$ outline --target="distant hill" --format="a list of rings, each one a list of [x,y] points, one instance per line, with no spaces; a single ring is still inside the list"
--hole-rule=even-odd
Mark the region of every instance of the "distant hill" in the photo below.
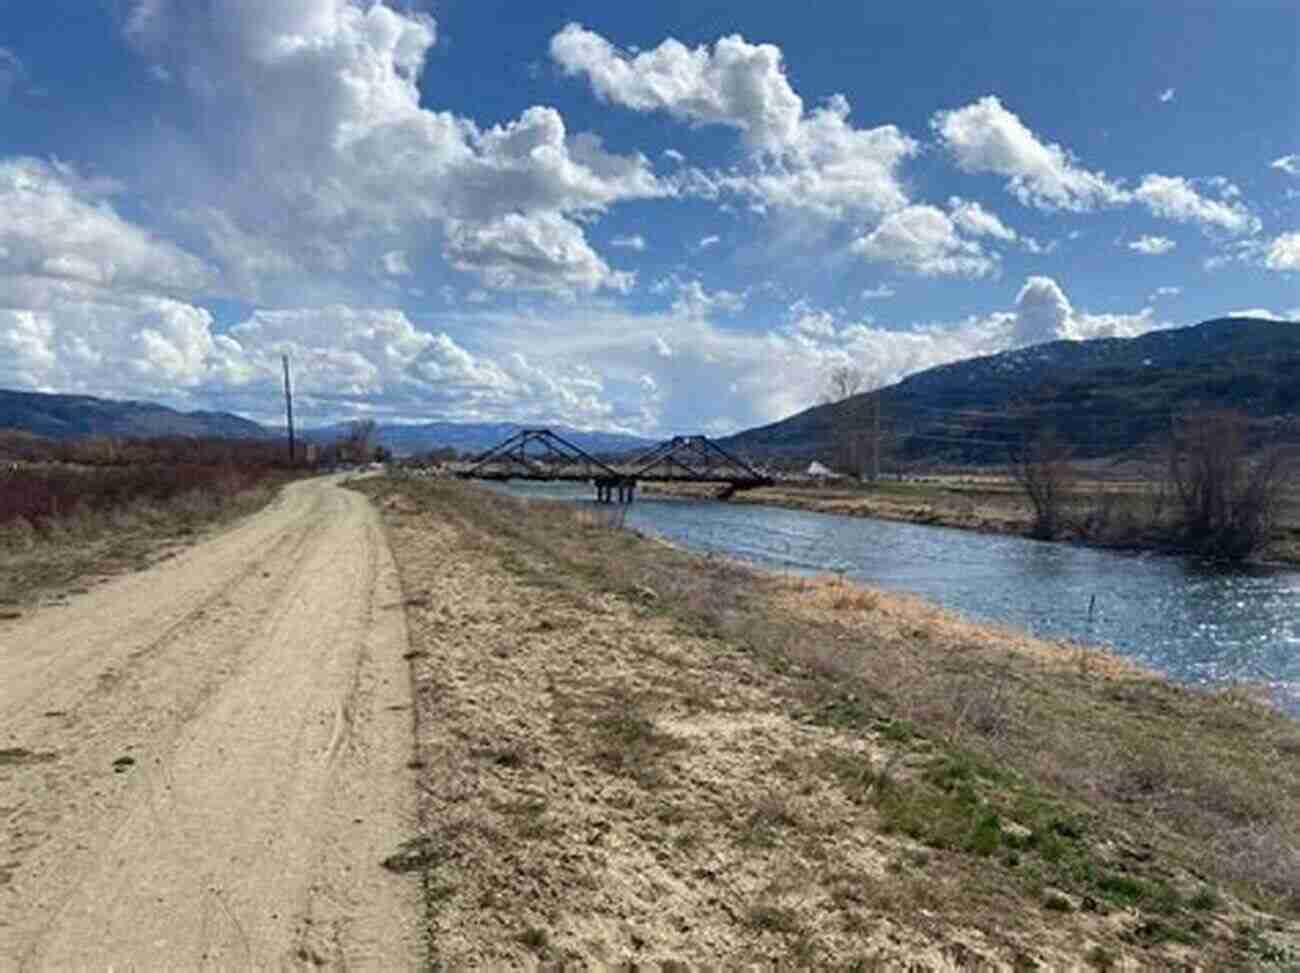
[[[1237,408],[1256,420],[1256,430],[1277,430],[1291,442],[1300,437],[1300,324],[1250,318],[1220,318],[1186,328],[1156,331],[1135,338],[1053,342],[931,368],[882,390],[882,426],[892,455],[907,461],[966,462],[1006,462],[1008,445],[1022,437],[1027,416],[1052,424],[1078,457],[1114,456],[1164,440],[1172,415],[1196,408]],[[725,447],[757,456],[830,457],[842,430],[869,428],[867,397],[859,395],[838,404],[817,406],[780,421],[736,434],[722,442]]]
[[[70,439],[90,436],[147,437],[176,436],[240,438],[264,438],[270,434],[259,424],[230,413],[199,411],[185,413],[155,403],[111,400],[88,396],[53,394],[0,390],[0,429],[16,429],[55,439]]]
[[[468,423],[435,422],[424,424],[379,424],[374,439],[397,455],[416,455],[440,448],[452,447],[463,453],[476,453],[497,445],[525,426],[513,423]],[[576,430],[561,426],[550,426],[551,430],[582,449],[594,453],[612,453],[647,448],[653,441],[619,433]],[[347,436],[350,423],[340,423],[330,426],[304,430],[301,437],[312,442],[328,443]]]
[[[0,390],[0,429],[13,429],[53,439],[68,439],[92,436],[140,437],[182,436],[262,439],[284,436],[284,427],[266,427],[231,413],[206,411],[182,412],[155,403],[111,400],[89,396]],[[437,422],[425,424],[379,424],[375,441],[399,455],[410,455],[450,446],[462,452],[477,452],[498,444],[523,427],[513,423],[469,423]],[[646,448],[652,441],[620,433],[575,430],[557,426],[551,429],[588,452],[616,452]],[[299,430],[303,441],[329,443],[346,437],[351,423]]]

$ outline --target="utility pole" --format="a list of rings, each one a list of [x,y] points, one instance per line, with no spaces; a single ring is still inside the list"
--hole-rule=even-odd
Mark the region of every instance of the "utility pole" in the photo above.
[[[292,392],[288,354],[283,354],[282,358],[284,378],[284,387],[286,406],[289,457],[290,465],[295,462],[295,437],[293,419]]]
[[[873,482],[878,482],[881,474],[880,464],[881,454],[881,393],[879,389],[872,395],[873,407],[873,469],[872,478]]]

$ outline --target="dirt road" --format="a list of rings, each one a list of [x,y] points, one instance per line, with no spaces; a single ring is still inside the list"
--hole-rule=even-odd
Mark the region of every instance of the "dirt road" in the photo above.
[[[64,604],[0,623],[0,969],[327,965],[401,968],[420,959],[418,888],[378,866],[414,829],[411,715],[405,624],[397,575],[377,516],[363,497],[320,479],[292,484],[270,508],[239,526],[138,574],[106,582]]]

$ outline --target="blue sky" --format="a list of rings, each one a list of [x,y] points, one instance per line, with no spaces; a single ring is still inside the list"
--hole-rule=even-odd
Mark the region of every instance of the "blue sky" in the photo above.
[[[513,419],[645,432],[724,432],[776,419],[817,401],[830,370],[848,363],[878,384],[942,362],[1058,338],[1131,335],[1241,311],[1300,320],[1300,13],[1292,2],[649,4],[330,0],[56,0],[38,5],[0,1],[0,386],[130,397],[276,418],[279,355],[292,355],[302,413],[312,422],[364,415],[399,421]]]

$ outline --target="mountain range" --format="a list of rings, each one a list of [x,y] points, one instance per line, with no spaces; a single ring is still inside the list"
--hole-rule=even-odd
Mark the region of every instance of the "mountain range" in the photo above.
[[[1234,409],[1247,413],[1258,436],[1300,441],[1300,324],[1255,318],[1225,317],[1185,328],[1154,331],[1137,337],[1052,342],[934,367],[879,391],[882,437],[895,458],[952,462],[1006,462],[1009,446],[1021,440],[1029,427],[1052,426],[1077,457],[1115,456],[1163,442],[1174,416],[1201,409]],[[777,422],[741,432],[722,441],[722,446],[754,456],[828,457],[848,434],[875,436],[870,392],[835,403],[816,406]]]
[[[259,439],[285,436],[283,427],[268,427],[231,413],[206,411],[184,412],[150,402],[108,400],[91,396],[52,394],[0,389],[0,429],[14,429],[57,440],[99,436],[148,438],[168,436]],[[479,452],[498,444],[524,427],[514,423],[465,423],[435,422],[426,424],[379,424],[371,440],[398,455],[417,455],[438,448],[452,447],[461,452]],[[586,451],[597,453],[616,453],[647,448],[653,441],[625,434],[552,427],[555,432]],[[299,430],[300,440],[328,444],[349,435],[350,422]]]
[[[1184,328],[1155,331],[1138,337],[1051,342],[927,369],[879,391],[881,437],[891,456],[910,461],[1005,462],[1008,447],[1024,436],[1028,423],[1052,425],[1077,456],[1115,456],[1159,442],[1168,431],[1172,417],[1195,408],[1234,408],[1252,417],[1257,434],[1300,440],[1300,324],[1231,316]],[[225,412],[181,412],[155,403],[109,400],[86,396],[0,390],[0,429],[17,429],[56,439],[103,435],[123,437],[177,436],[255,438],[282,437],[283,431]],[[757,458],[829,458],[847,436],[873,435],[875,424],[871,394],[861,394],[721,439],[723,447]],[[470,454],[492,447],[522,428],[519,424],[433,422],[425,424],[380,424],[373,441],[400,455],[416,455],[448,446]],[[554,431],[591,453],[642,451],[653,441],[624,434],[553,427]],[[325,443],[347,436],[349,423],[302,430],[302,440]]]

